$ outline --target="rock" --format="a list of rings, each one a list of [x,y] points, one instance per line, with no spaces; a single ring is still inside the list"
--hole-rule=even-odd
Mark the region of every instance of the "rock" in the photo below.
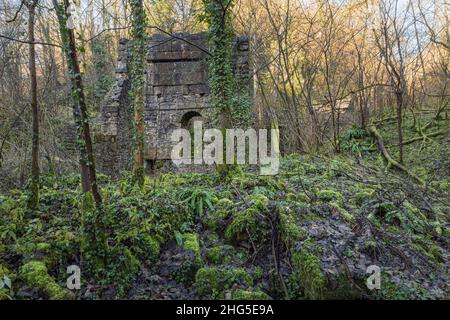
[[[39,296],[39,290],[36,288],[31,288],[27,286],[22,286],[15,294],[17,298],[26,299],[37,299]]]

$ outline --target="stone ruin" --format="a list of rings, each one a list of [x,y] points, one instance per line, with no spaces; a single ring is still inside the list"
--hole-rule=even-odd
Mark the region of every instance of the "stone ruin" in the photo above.
[[[207,123],[210,116],[207,56],[207,35],[203,33],[197,34],[177,34],[173,36],[158,34],[148,37],[146,65],[145,104],[145,153],[146,167],[152,167],[156,160],[166,160],[170,159],[173,144],[170,139],[172,130],[180,128],[190,128],[194,119],[201,119]],[[128,75],[129,48],[127,39],[121,39],[119,44],[118,63],[116,70],[116,82],[101,109],[101,113],[96,125],[96,155],[97,165],[100,172],[116,177],[123,170],[129,169],[132,162],[131,145],[131,127],[130,101],[129,97],[130,83]],[[241,85],[247,85],[250,91],[249,54],[249,42],[247,37],[239,37],[234,40],[234,75]]]

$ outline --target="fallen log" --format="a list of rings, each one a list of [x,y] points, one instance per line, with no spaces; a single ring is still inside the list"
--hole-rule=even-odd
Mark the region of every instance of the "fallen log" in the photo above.
[[[435,137],[440,135],[444,135],[446,132],[446,130],[439,130],[441,131],[434,132],[426,135],[420,136],[407,140],[403,142],[403,145],[406,145],[414,143],[414,142],[423,140],[428,138]]]
[[[420,178],[409,170],[404,166],[392,158],[385,146],[383,138],[374,125],[372,125],[368,127],[369,134],[370,133],[376,141],[377,142],[379,151],[380,151],[387,162],[388,163],[387,168],[392,167],[393,167],[405,173],[418,183],[425,186],[425,182]]]
[[[397,118],[397,116],[392,116],[390,117],[389,117],[377,120],[374,121],[375,124],[379,125],[384,122],[389,121],[396,120]]]

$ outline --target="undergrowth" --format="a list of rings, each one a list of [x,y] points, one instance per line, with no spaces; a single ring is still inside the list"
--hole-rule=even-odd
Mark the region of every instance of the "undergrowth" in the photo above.
[[[407,247],[407,253],[423,262],[423,267],[446,274],[445,267],[448,248],[445,239],[448,235],[450,146],[436,141],[420,142],[406,146],[406,165],[427,182],[426,186],[418,186],[400,173],[392,170],[386,171],[384,163],[369,136],[363,129],[353,127],[345,133],[342,141],[344,154],[328,157],[317,155],[291,155],[283,157],[279,175],[272,177],[259,176],[247,170],[238,170],[226,184],[216,174],[163,174],[156,177],[146,177],[144,188],[133,188],[129,174],[116,182],[100,175],[101,194],[104,201],[101,212],[89,205],[89,199],[82,198],[79,188],[80,180],[77,175],[43,176],[39,207],[34,212],[26,208],[27,194],[21,190],[12,190],[0,197],[0,297],[6,299],[22,299],[20,292],[25,286],[37,288],[43,298],[75,298],[74,294],[65,289],[66,267],[73,264],[81,266],[84,284],[96,285],[101,298],[101,291],[114,286],[116,297],[125,297],[144,266],[155,266],[163,249],[176,242],[180,251],[191,256],[173,276],[176,281],[195,288],[199,296],[231,299],[274,298],[318,299],[330,297],[331,288],[342,288],[341,296],[379,298],[427,298],[431,295],[418,281],[398,279],[385,273],[386,285],[381,291],[373,292],[363,289],[362,279],[340,268],[338,276],[331,272],[330,261],[365,257],[375,262],[393,263],[388,267],[396,269],[395,260],[384,261],[389,254],[395,254],[395,246]],[[340,242],[329,237],[329,228],[342,229],[342,238],[347,227],[359,240],[348,239],[343,250],[336,248]],[[394,144],[393,136],[385,134],[387,145]],[[389,147],[390,152],[395,156],[395,147]],[[411,129],[405,139],[414,134]]]

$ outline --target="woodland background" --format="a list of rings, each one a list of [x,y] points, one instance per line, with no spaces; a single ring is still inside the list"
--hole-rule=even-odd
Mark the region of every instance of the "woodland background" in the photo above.
[[[450,36],[448,2],[437,0],[80,0],[77,20],[68,0],[0,0],[0,299],[269,299],[448,299],[448,271],[450,195],[449,57]],[[149,176],[144,175],[144,114],[146,37],[154,32],[169,35],[179,32],[207,32],[210,95],[216,124],[222,129],[240,125],[280,129],[283,155],[279,175],[267,177],[256,175],[253,167],[219,164],[214,172],[162,172]],[[117,181],[97,172],[95,165],[95,119],[113,83],[119,38],[130,38],[130,107],[133,135],[130,172],[121,172]],[[250,40],[252,101],[237,100],[232,70],[232,45],[235,35],[247,35]],[[83,276],[81,291],[66,290],[67,265],[80,265]],[[382,289],[366,289],[366,268],[372,264],[382,267]]]

